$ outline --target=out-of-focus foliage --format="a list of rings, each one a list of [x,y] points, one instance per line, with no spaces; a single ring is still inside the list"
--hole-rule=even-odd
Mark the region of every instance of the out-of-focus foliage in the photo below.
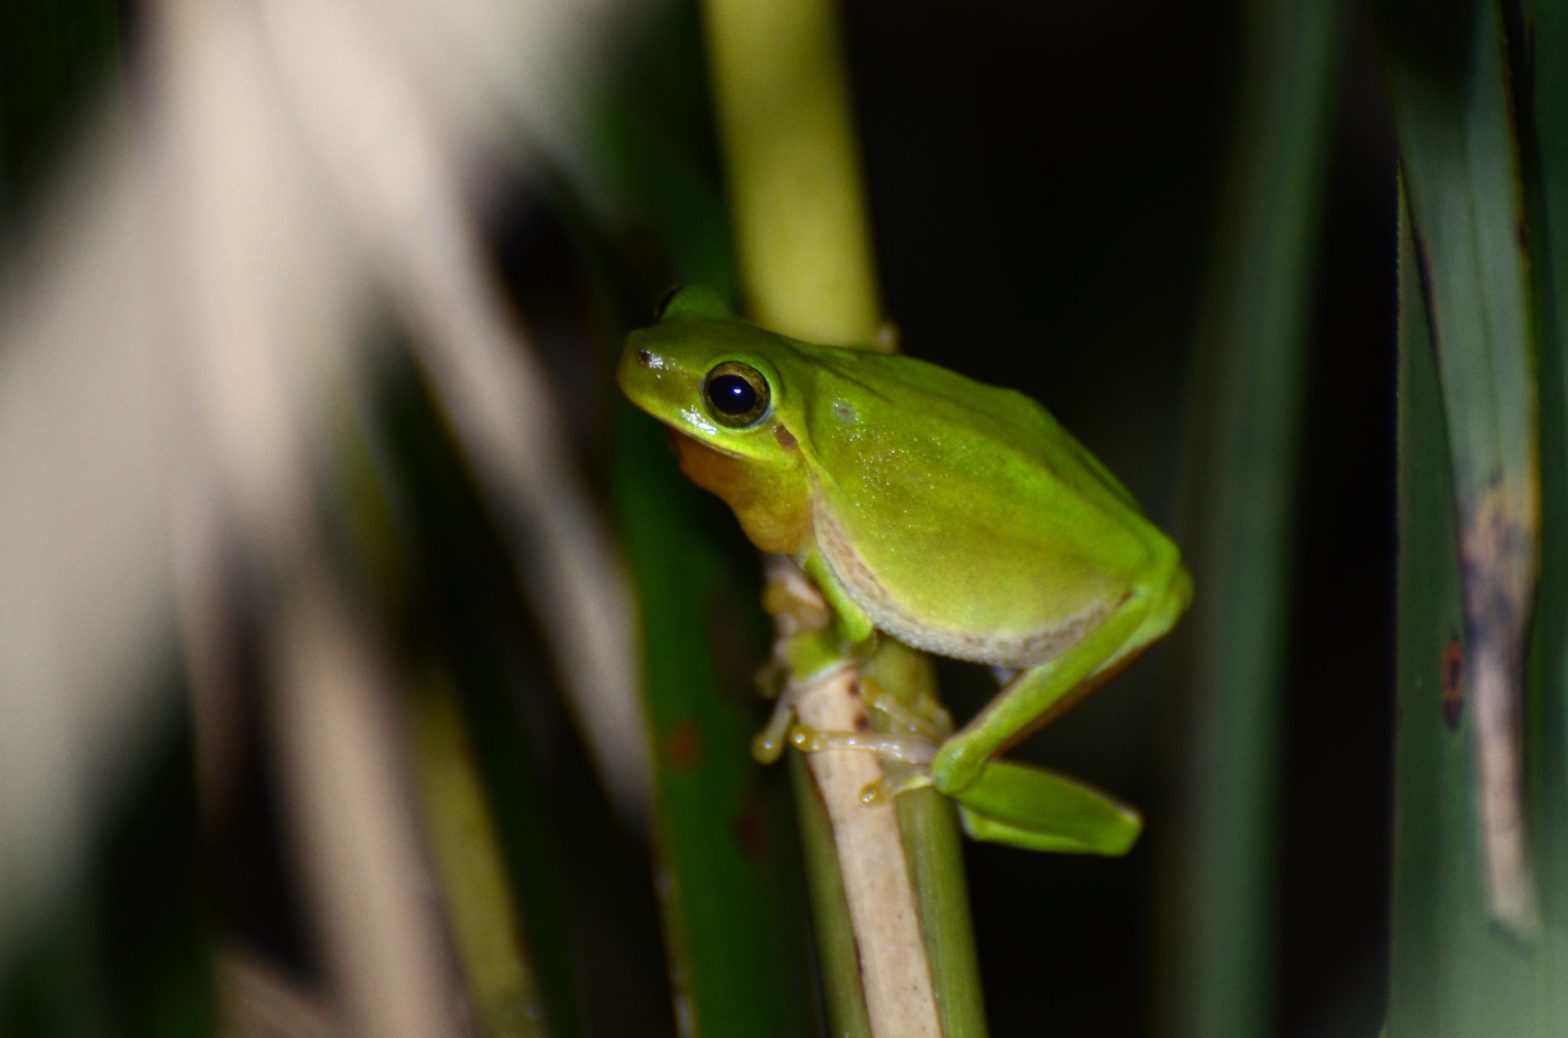
[[[1563,439],[1563,333],[1557,308],[1565,183],[1559,141],[1568,87],[1553,70],[1566,58],[1561,18],[1552,11],[1460,1],[1433,6],[1384,4],[1392,93],[1402,155],[1400,266],[1400,567],[1390,1035],[1560,1034],[1568,1024],[1564,906],[1568,904],[1563,748],[1565,707],[1562,508],[1568,488]]]
[[[1299,519],[1299,467],[1311,329],[1311,300],[1318,281],[1333,91],[1341,61],[1342,4],[1337,0],[1293,0],[1243,5],[1244,52],[1227,158],[1215,203],[1214,238],[1200,312],[1189,431],[1186,540],[1200,596],[1188,622],[1193,757],[1208,764],[1187,769],[1191,825],[1165,847],[1171,874],[1164,879],[1183,931],[1165,947],[1176,974],[1166,982],[1179,1034],[1242,1037],[1269,1031],[1276,983],[1282,760],[1279,750],[1287,688],[1287,625],[1297,577],[1291,558]]]
[[[765,713],[751,679],[765,649],[757,561],[722,505],[682,482],[656,428],[622,405],[608,376],[621,337],[675,280],[737,286],[697,12],[690,4],[214,4],[182,0],[123,6],[15,3],[0,18],[0,157],[7,237],[0,286],[0,1034],[237,1033],[270,1020],[285,1033],[706,1034],[804,1034],[821,1025],[784,770],[753,765],[746,744]],[[853,0],[842,11],[881,292],[906,352],[1036,396],[1120,475],[1167,529],[1185,498],[1226,518],[1184,537],[1200,560],[1196,621],[1061,723],[1012,751],[1122,790],[1147,816],[1147,844],[1116,863],[964,847],[988,1013],[994,1033],[1175,1034],[1230,1012],[1255,1033],[1371,1033],[1384,1014],[1390,841],[1398,839],[1393,1035],[1472,1019],[1416,986],[1433,980],[1479,1014],[1535,983],[1484,919],[1465,775],[1473,752],[1431,703],[1458,619],[1444,424],[1419,344],[1412,265],[1404,266],[1405,422],[1404,531],[1400,828],[1390,837],[1395,151],[1380,48],[1359,9],[1307,1],[1261,6]],[[1564,27],[1549,5],[1476,5],[1509,48],[1481,85],[1511,103],[1539,348],[1544,574],[1563,566],[1561,294],[1562,98],[1544,70]],[[1541,625],[1528,731],[1532,810],[1560,801],[1561,639]],[[993,692],[990,674],[943,663],[943,693],[963,719]],[[1207,698],[1216,653],[1276,661]],[[1561,885],[1543,884],[1544,961],[1559,959]],[[1556,875],[1562,833],[1536,825],[1538,875]],[[1256,341],[1289,354],[1269,376],[1245,363]],[[1231,360],[1190,367],[1197,341],[1231,343]],[[1543,624],[1561,624],[1560,581],[1547,580]],[[1488,289],[1491,275],[1459,267],[1440,275]]]

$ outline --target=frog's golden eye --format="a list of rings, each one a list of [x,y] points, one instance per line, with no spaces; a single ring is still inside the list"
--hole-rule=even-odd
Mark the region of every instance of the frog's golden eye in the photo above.
[[[742,428],[755,424],[769,411],[770,391],[767,381],[756,369],[738,362],[724,362],[714,367],[707,376],[702,390],[709,412],[720,424],[733,428]]]

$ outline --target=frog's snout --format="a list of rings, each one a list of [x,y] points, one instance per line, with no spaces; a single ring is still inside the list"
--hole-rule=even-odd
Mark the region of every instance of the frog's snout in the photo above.
[[[662,354],[650,348],[647,344],[635,341],[641,336],[634,332],[630,341],[623,350],[616,372],[617,382],[635,401],[637,397],[634,387],[648,384],[648,372],[658,373],[666,367],[666,360]]]

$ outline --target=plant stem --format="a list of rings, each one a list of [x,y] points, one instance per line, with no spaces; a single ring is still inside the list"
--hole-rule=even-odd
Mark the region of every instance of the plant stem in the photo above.
[[[728,171],[742,293],[751,316],[764,326],[810,341],[874,348],[882,323],[834,6],[827,0],[706,0],[705,11],[714,86]],[[822,752],[807,759],[814,795],[799,797],[834,1033],[892,1036],[984,1034],[978,990],[952,811],[928,791],[907,795],[926,799],[904,806],[862,804],[861,790],[882,778],[882,763],[869,752]],[[842,672],[801,697],[801,723],[823,730],[854,730],[866,722],[856,672]],[[900,818],[920,819],[921,855],[908,854]],[[896,680],[928,680],[927,662],[916,657]]]
[[[715,95],[728,178],[742,290],[748,312],[761,325],[807,341],[862,346],[874,341],[882,322],[834,4],[826,0],[706,0],[705,11]]]

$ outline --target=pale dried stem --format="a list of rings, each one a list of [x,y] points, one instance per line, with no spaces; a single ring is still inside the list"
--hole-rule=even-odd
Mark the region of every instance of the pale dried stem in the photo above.
[[[941,1030],[919,908],[892,798],[885,796],[870,806],[862,801],[862,792],[883,778],[883,767],[874,753],[857,750],[828,750],[807,755],[807,764],[832,825],[842,883],[859,954],[862,988],[873,1033],[880,1036],[937,1036]],[[803,724],[826,731],[859,731],[866,726],[865,710],[857,691],[858,674],[852,667],[801,693],[796,709]]]
[[[492,360],[471,365],[470,386],[510,362],[495,353],[522,349],[487,284],[476,290],[478,252],[453,184],[436,185],[443,208],[424,224],[373,207],[429,197],[378,192],[352,215],[387,232],[356,235],[343,215],[342,182],[325,191],[312,163],[323,133],[355,138],[368,171],[407,172],[375,151],[346,74],[366,70],[395,97],[414,96],[441,129],[437,178],[496,166],[498,152],[515,148],[520,120],[538,120],[528,141],[568,149],[573,110],[601,59],[611,1],[573,4],[399,0],[383,8],[360,5],[349,32],[337,8],[318,12],[338,27],[331,53],[306,40],[298,54],[270,55],[257,21],[274,3],[165,0],[149,6],[133,110],[114,92],[37,219],[33,245],[8,252],[0,302],[0,702],[0,954],[75,878],[101,814],[179,714],[167,673],[168,647],[181,635],[193,684],[205,807],[220,803],[240,738],[225,572],[238,547],[283,587],[315,555],[298,541],[320,523],[308,482],[338,431],[349,393],[366,391],[357,365],[376,320],[376,284],[418,295],[415,332],[426,334],[446,304],[465,309],[440,331],[460,338],[476,327]],[[615,716],[630,684],[622,582],[579,486],[568,482],[563,504],[540,486],[571,469],[537,374],[520,351],[484,417],[479,465],[534,465],[525,478],[494,479],[507,511],[531,517],[507,526],[516,547],[539,551],[565,604],[545,608],[567,676],[609,698],[578,711]],[[392,278],[374,251],[396,234],[450,236],[454,223],[462,240],[457,288],[422,290],[431,273]],[[599,750],[598,759],[631,762],[611,788],[636,787],[640,742],[629,752]],[[389,25],[406,60],[380,64]],[[428,246],[426,240],[395,241],[399,263]],[[330,113],[310,112],[308,91],[320,85]],[[445,263],[454,250],[435,241],[427,264]],[[309,4],[281,16],[309,20]],[[514,407],[514,425],[493,420]],[[473,395],[448,400],[455,413]],[[617,34],[638,20],[617,18]]]
[[[628,819],[645,818],[650,772],[640,698],[635,693],[635,651],[626,578],[570,453],[565,428],[531,346],[499,295],[460,191],[462,172],[417,88],[400,42],[383,28],[375,5],[356,1],[325,5],[286,0],[259,0],[280,91],[289,97],[317,159],[411,332],[412,344],[513,548],[514,577],[550,635],[559,674],[599,771]]]
[[[864,792],[882,782],[886,774],[878,754],[859,749],[834,749],[806,754],[807,767],[831,827],[842,887],[855,942],[861,989],[872,1033],[879,1036],[941,1035],[941,1024],[914,879],[892,797],[884,796],[867,805]],[[790,689],[786,694],[799,723],[821,732],[853,733],[866,731],[870,724],[859,690],[859,669],[853,665],[840,668],[814,684]],[[769,559],[767,600],[781,638],[802,637],[830,622],[830,614],[819,591],[796,565],[776,556]]]
[[[395,702],[379,665],[324,571],[301,573],[287,598],[273,647],[274,680],[270,716],[282,784],[288,795],[300,876],[310,898],[343,1006],[356,1034],[405,1038],[439,1038],[471,1032],[467,1007],[446,940],[437,885],[424,858]]]

